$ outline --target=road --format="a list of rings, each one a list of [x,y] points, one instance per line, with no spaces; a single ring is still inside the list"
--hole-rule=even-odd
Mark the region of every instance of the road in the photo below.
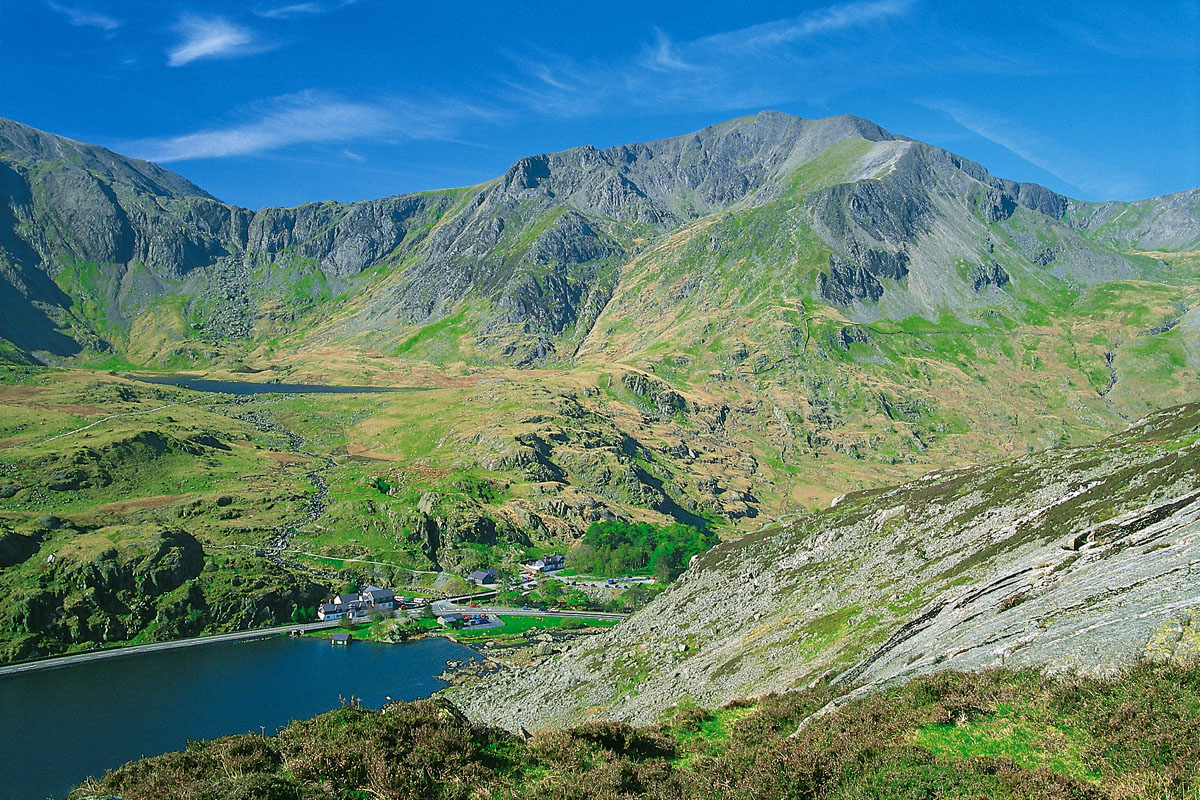
[[[260,639],[297,630],[303,632],[332,628],[337,626],[337,621],[292,625],[206,636],[150,644],[115,648],[46,659],[0,667],[0,676],[22,674],[39,670],[59,668],[87,662],[203,645]]]
[[[535,609],[526,610],[517,608],[480,605],[474,608],[468,604],[483,599],[495,597],[499,592],[488,592],[475,595],[469,595],[435,601],[431,605],[434,613],[439,616],[456,613],[461,614],[487,614],[499,616],[526,616],[572,618],[607,620],[623,620],[627,615],[598,612],[568,611],[542,611]]]
[[[654,577],[643,576],[632,576],[609,579],[586,576],[567,576],[549,573],[544,576],[567,584],[605,588],[628,588],[635,585],[651,585],[657,582]]]

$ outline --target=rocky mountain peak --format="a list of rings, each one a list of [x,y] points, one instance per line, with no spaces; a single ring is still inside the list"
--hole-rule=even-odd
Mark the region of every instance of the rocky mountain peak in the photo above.
[[[171,197],[197,197],[213,200],[213,196],[184,178],[151,162],[119,155],[105,148],[45,132],[24,124],[0,117],[0,160],[19,164],[82,169],[102,182],[125,184],[140,192]]]

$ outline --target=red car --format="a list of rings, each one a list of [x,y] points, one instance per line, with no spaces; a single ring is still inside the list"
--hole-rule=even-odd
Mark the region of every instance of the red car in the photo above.
[[[469,604],[469,607],[476,608],[480,607],[479,606],[479,604],[474,602]]]

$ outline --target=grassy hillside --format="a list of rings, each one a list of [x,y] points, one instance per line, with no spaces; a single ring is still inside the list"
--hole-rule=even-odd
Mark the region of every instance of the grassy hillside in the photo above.
[[[1194,646],[1195,589],[1185,576],[1200,551],[1200,407],[1192,404],[1153,414],[1122,433],[1090,446],[1056,448],[987,466],[933,472],[908,484],[849,494],[831,508],[718,545],[694,561],[680,579],[623,624],[568,650],[554,661],[506,674],[479,686],[450,690],[453,700],[475,719],[492,719],[510,729],[565,725],[583,718],[651,722],[682,697],[710,706],[748,695],[803,686],[824,678],[841,685],[880,684],[938,669],[1049,664],[1101,674],[1131,663],[1145,653],[1188,653]]]

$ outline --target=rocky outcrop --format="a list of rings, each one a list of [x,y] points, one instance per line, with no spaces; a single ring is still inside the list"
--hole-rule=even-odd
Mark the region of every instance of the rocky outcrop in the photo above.
[[[622,384],[635,395],[642,408],[661,419],[669,419],[677,414],[688,413],[690,406],[686,399],[663,382],[640,373],[625,373],[621,379]]]
[[[38,543],[35,537],[21,536],[44,548],[12,563],[0,563],[0,622],[11,635],[0,649],[0,662],[56,654],[73,645],[124,642],[140,634],[152,642],[218,631],[259,627],[288,621],[297,606],[312,606],[328,591],[303,577],[256,561],[252,566],[238,559],[251,557],[230,553],[207,554],[198,540],[183,529],[147,524],[84,530],[63,526],[46,533],[47,543]],[[0,538],[0,550],[10,551],[12,533]],[[27,560],[37,558],[36,576],[30,576]],[[17,542],[23,554],[32,546],[26,542]]]
[[[127,481],[130,472],[146,468],[159,460],[176,455],[199,456],[208,448],[228,449],[227,445],[214,437],[204,435],[188,440],[177,439],[159,431],[147,429],[130,434],[100,446],[84,446],[69,452],[44,458],[31,463],[30,475],[46,475],[44,487],[53,492],[73,492],[100,488]],[[17,490],[37,491],[39,487],[33,482],[16,483]]]
[[[879,300],[883,294],[883,286],[878,279],[883,278],[898,280],[907,275],[907,256],[904,252],[893,253],[877,250],[867,250],[858,261],[851,261],[834,254],[829,255],[829,272],[818,274],[818,292],[823,299],[838,305],[848,305],[857,300],[872,302]]]
[[[737,697],[800,686],[823,676],[848,686],[871,686],[938,669],[1036,665],[1102,674],[1153,653],[1186,649],[1200,599],[1192,575],[1200,547],[1200,406],[1189,405],[1154,414],[1122,434],[1091,447],[1053,450],[991,467],[939,472],[904,486],[847,496],[826,512],[719,545],[701,558],[669,589],[631,619],[543,664],[500,674],[474,688],[453,690],[451,697],[474,718],[531,728],[593,717],[648,721],[686,698],[711,707]]]
[[[181,530],[167,529],[131,541],[124,548],[109,547],[85,560],[76,560],[69,555],[60,555],[51,562],[50,572],[57,581],[87,592],[102,605],[112,601],[120,592],[133,592],[141,596],[154,597],[176,589],[189,579],[198,576],[204,564],[203,548],[195,538]]]
[[[976,292],[984,291],[987,287],[992,286],[999,288],[1008,285],[1011,279],[1008,273],[997,263],[993,261],[985,265],[976,264],[968,271],[967,280]]]
[[[10,567],[25,561],[38,551],[40,544],[38,540],[32,536],[24,535],[11,531],[0,531],[0,568]]]

